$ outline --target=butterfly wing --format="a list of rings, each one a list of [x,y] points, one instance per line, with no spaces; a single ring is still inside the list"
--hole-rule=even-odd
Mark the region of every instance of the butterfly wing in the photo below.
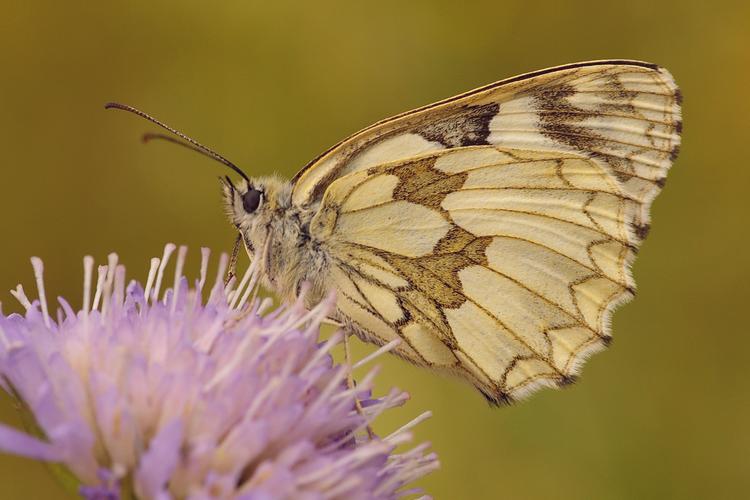
[[[535,72],[501,81],[449,99],[381,121],[353,135],[326,151],[300,171],[294,179],[293,202],[300,207],[320,202],[326,189],[335,179],[356,171],[391,161],[403,160],[423,153],[475,145],[498,145],[506,148],[579,153],[598,161],[616,177],[626,191],[647,199],[653,198],[662,186],[666,170],[677,155],[682,127],[680,116],[680,94],[671,75],[664,69],[652,64],[634,61],[596,61],[567,65]],[[632,222],[647,231],[648,217],[644,211]]]
[[[309,231],[331,257],[329,283],[338,290],[337,318],[365,339],[380,345],[398,337],[404,340],[396,353],[415,363],[459,375],[471,381],[493,403],[514,400],[544,386],[555,386],[570,382],[587,356],[605,346],[610,338],[609,318],[615,306],[632,297],[634,286],[628,267],[648,229],[650,203],[662,187],[680,144],[680,95],[669,72],[651,64],[626,61],[604,61],[576,64],[523,75],[382,121],[348,138],[321,155],[294,178],[293,203],[317,209]]]
[[[544,386],[557,386],[571,381],[587,356],[607,345],[610,338],[609,320],[613,307],[633,297],[634,284],[628,268],[642,239],[635,222],[648,208],[652,194],[628,192],[610,169],[594,159],[571,153],[518,150],[488,146],[473,146],[438,151],[413,158],[353,172],[331,183],[311,224],[311,235],[322,242],[331,258],[329,282],[338,290],[337,318],[371,343],[383,344],[398,337],[404,340],[396,353],[415,363],[459,375],[471,381],[493,402],[509,402]],[[655,174],[661,178],[666,174],[666,167]]]

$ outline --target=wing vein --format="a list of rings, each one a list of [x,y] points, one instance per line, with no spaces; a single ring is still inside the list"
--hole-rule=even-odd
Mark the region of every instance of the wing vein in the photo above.
[[[605,237],[609,241],[616,241],[624,246],[632,248],[632,244],[630,242],[622,240],[606,232],[578,223],[545,214],[529,211],[501,208],[471,207],[463,207],[461,208],[452,208],[447,211],[452,212],[460,212],[465,211],[480,212],[508,212],[540,217],[568,224],[574,225],[579,227],[599,234]]]

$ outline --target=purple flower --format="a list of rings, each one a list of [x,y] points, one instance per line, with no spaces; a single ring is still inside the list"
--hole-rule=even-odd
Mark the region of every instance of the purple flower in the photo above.
[[[301,300],[273,309],[271,299],[256,299],[257,276],[251,267],[237,285],[224,286],[221,279],[227,267],[227,256],[222,254],[212,289],[206,288],[209,251],[203,248],[200,277],[191,288],[183,275],[186,247],[179,248],[173,286],[162,293],[166,266],[176,246],[169,244],[162,259],[152,259],[145,290],[136,280],[126,285],[125,271],[113,253],[95,276],[93,258],[84,258],[83,308],[76,312],[63,298],[54,320],[50,315],[45,297],[42,261],[31,258],[40,298],[30,302],[20,285],[12,292],[26,309],[25,316],[0,314],[0,386],[17,399],[31,421],[30,435],[0,424],[0,450],[60,464],[77,479],[80,495],[90,499],[242,498],[250,499],[394,498],[415,492],[403,489],[411,482],[438,467],[436,456],[427,452],[427,443],[397,454],[394,449],[410,439],[409,429],[428,415],[422,415],[384,439],[368,433],[370,422],[383,411],[406,402],[408,395],[395,389],[382,398],[370,398],[374,371],[369,372],[354,389],[347,384],[350,366],[334,364],[329,351],[343,338],[340,332],[319,344],[319,328],[334,304],[332,297],[308,311]],[[362,399],[361,412],[354,405]]]

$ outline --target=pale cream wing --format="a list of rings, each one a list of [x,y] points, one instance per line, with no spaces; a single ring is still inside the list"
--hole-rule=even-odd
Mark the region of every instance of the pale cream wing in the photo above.
[[[329,282],[338,290],[337,318],[366,340],[381,344],[396,338],[404,339],[397,353],[415,363],[466,377],[493,402],[509,402],[544,386],[556,386],[570,382],[587,356],[607,345],[610,338],[609,319],[614,307],[633,296],[634,284],[628,268],[642,239],[633,225],[648,209],[653,193],[641,191],[630,192],[608,167],[593,159],[574,153],[517,150],[490,146],[473,146],[429,153],[416,158],[353,172],[332,182],[310,227],[312,237],[322,243],[331,257]],[[663,179],[665,167],[656,175]]]
[[[644,199],[652,199],[663,184],[666,170],[677,155],[681,133],[680,94],[669,72],[653,64],[635,61],[595,61],[567,65],[518,76],[379,122],[353,135],[325,152],[299,172],[294,180],[293,202],[299,206],[313,205],[321,200],[325,191],[335,179],[362,169],[435,151],[477,145],[495,145],[512,149],[578,153],[595,160],[617,177],[627,195]],[[648,219],[645,212],[636,215],[632,221],[643,233],[647,230]]]

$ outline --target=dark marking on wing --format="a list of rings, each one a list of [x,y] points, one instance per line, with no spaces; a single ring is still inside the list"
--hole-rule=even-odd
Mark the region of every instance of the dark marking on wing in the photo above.
[[[636,118],[640,115],[632,101],[638,97],[639,91],[628,90],[617,75],[608,75],[601,91],[608,99],[592,107],[582,107],[571,104],[570,98],[577,94],[575,87],[564,82],[554,84],[547,87],[529,89],[528,93],[533,98],[535,106],[539,111],[539,124],[543,135],[561,144],[568,146],[610,166],[617,179],[622,182],[627,182],[636,174],[632,160],[625,153],[627,149],[583,123],[604,114],[617,113]],[[674,162],[679,148],[675,147],[670,155],[670,160]],[[678,134],[681,130],[681,121],[674,124]]]
[[[413,131],[431,142],[438,142],[447,148],[490,144],[486,141],[490,134],[489,125],[493,117],[497,115],[500,107],[496,102],[484,105],[464,106],[444,118],[417,128]]]
[[[575,375],[566,375],[559,379],[558,384],[561,387],[568,386],[573,384],[577,381],[578,377]]]
[[[646,224],[632,224],[632,227],[636,235],[640,240],[644,240],[648,236],[650,229],[650,224],[644,223]]]
[[[443,254],[459,252],[465,248],[469,244],[476,240],[476,236],[457,225],[454,225],[444,237],[440,239],[436,245],[433,253],[438,254]]]
[[[580,109],[570,104],[567,99],[576,94],[576,90],[571,86],[565,83],[561,83],[541,90],[535,89],[531,91],[537,108],[543,112],[538,115],[542,134],[557,142],[568,145],[580,151],[590,151],[599,146],[605,146],[607,141],[602,137],[592,133],[587,129],[576,124],[597,115],[593,112]]]
[[[419,160],[407,162],[392,169],[388,172],[399,177],[399,183],[393,193],[393,199],[398,200],[403,200],[422,205],[442,212],[441,204],[449,193],[460,190],[469,174],[465,172],[452,175],[433,169],[437,157],[433,156]]]

